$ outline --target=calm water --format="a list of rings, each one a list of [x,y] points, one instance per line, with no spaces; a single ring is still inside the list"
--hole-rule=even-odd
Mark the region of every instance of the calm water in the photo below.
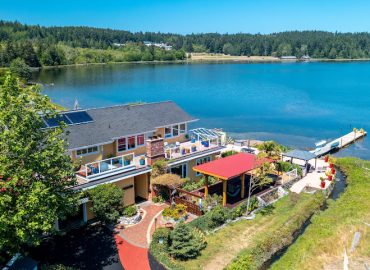
[[[201,119],[195,126],[222,128],[237,138],[272,139],[290,146],[304,148],[314,147],[314,141],[333,138],[350,131],[355,127],[370,130],[370,62],[352,62],[350,63],[298,63],[276,64],[244,64],[240,63],[222,64],[120,64],[97,66],[73,67],[45,70],[34,75],[36,81],[46,84],[44,91],[52,100],[69,108],[73,107],[75,97],[83,108],[104,106],[137,101],[151,102],[165,100],[173,100],[194,116]],[[351,155],[370,159],[370,142],[368,138],[338,153],[338,155]]]

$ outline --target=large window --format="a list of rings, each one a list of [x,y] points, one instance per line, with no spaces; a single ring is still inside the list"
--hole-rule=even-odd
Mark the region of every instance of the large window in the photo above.
[[[178,125],[174,125],[172,128],[172,134],[174,137],[179,135],[179,132]]]
[[[186,124],[180,124],[180,134],[182,134],[186,133]]]
[[[200,165],[211,161],[211,157],[209,156],[207,157],[200,158],[196,160],[196,165]],[[196,172],[196,176],[200,176],[201,174],[202,173]]]
[[[134,149],[139,146],[143,146],[145,143],[145,134],[140,134],[136,136],[133,136],[125,137],[118,139],[118,140],[117,150],[120,152]]]
[[[135,136],[131,136],[129,137],[128,138],[128,149],[132,149],[136,148],[136,140]]]
[[[185,163],[186,164],[182,164],[175,167],[171,167],[170,170],[171,173],[179,175],[182,178],[186,178],[187,176],[187,164]]]
[[[137,145],[140,146],[144,145],[145,141],[145,137],[144,134],[141,134],[137,136]]]
[[[76,151],[77,156],[81,156],[93,154],[98,153],[99,149],[98,146],[95,146],[91,147],[80,149]]]
[[[165,127],[165,138],[173,137],[172,136],[172,131],[171,127]]]
[[[179,135],[179,134],[183,134],[186,133],[186,124],[179,124],[181,125],[176,125],[165,127],[165,138],[175,137]]]
[[[120,138],[122,139],[118,139],[118,151],[125,151],[127,149],[126,144],[126,138]]]

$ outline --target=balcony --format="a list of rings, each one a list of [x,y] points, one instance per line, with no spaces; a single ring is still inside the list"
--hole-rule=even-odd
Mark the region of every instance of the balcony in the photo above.
[[[92,180],[96,180],[105,177],[137,169],[146,166],[147,161],[144,155],[140,156],[136,156],[132,153],[130,154],[122,155],[98,161],[85,164],[80,169],[77,173],[78,176],[84,178],[88,181]]]
[[[177,142],[178,143],[170,144],[165,146],[165,157],[166,159],[171,160],[180,158],[188,156],[208,150],[219,147],[218,141],[216,140],[192,140],[194,141],[189,141],[181,143]]]

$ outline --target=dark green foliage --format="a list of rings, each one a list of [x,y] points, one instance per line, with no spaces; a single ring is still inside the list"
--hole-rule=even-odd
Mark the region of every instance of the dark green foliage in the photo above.
[[[370,33],[335,33],[320,31],[295,31],[267,34],[220,34],[216,33],[183,35],[167,33],[140,32],[134,33],[122,30],[103,29],[88,27],[47,27],[24,25],[17,22],[10,22],[0,21],[0,66],[8,66],[13,59],[19,57],[25,60],[26,64],[32,67],[40,66],[40,61],[45,65],[59,65],[64,63],[67,59],[69,64],[85,62],[102,63],[113,61],[150,61],[155,60],[162,61],[185,59],[185,52],[198,52],[221,53],[236,55],[278,56],[293,55],[299,57],[306,55],[316,58],[336,59],[337,58],[354,59],[370,57]],[[169,51],[157,48],[144,46],[143,41],[162,42],[167,43],[173,46],[173,50]],[[71,54],[77,54],[70,58],[63,58],[63,53],[56,48],[61,45],[68,47]],[[127,50],[123,58],[115,60],[113,55],[106,52],[111,51],[117,52]],[[95,51],[79,51],[71,50],[76,48],[87,49],[95,49]],[[125,46],[116,47],[113,43],[125,44]]]
[[[116,222],[119,217],[122,210],[123,190],[119,187],[113,184],[104,184],[96,187],[90,190],[89,191],[89,195],[92,201],[93,206],[91,210],[94,212],[96,218],[104,222],[112,223]]]
[[[239,152],[232,150],[227,151],[220,154],[222,155],[220,156],[225,157],[237,154]]]
[[[205,177],[203,177],[198,181],[196,181],[192,179],[188,179],[182,187],[182,189],[186,190],[187,191],[192,191],[201,188],[205,186]],[[208,177],[208,185],[212,185],[216,183],[217,183],[217,179],[216,179],[212,177]]]
[[[205,232],[208,231],[212,230],[220,226],[226,222],[227,220],[232,218],[232,214],[230,209],[220,206],[222,205],[217,205],[210,211],[194,220],[189,223],[190,225],[199,229]]]
[[[283,172],[288,172],[294,169],[297,169],[297,173],[302,176],[302,169],[299,165],[295,164],[291,164],[290,162],[278,161],[276,163],[276,167],[278,171]]]
[[[131,217],[137,214],[137,208],[135,206],[131,205],[132,206],[128,206],[124,208],[122,214],[126,216]]]
[[[170,253],[174,258],[182,260],[186,260],[197,257],[200,253],[201,248],[206,247],[201,243],[199,241],[199,237],[195,235],[192,227],[188,225],[183,222],[179,222],[171,234],[171,245],[169,248]]]
[[[58,127],[53,129],[43,130],[42,114],[54,115],[56,113],[49,99],[45,96],[41,95],[39,87],[23,87],[19,85],[18,79],[10,74],[6,74],[4,84],[0,86],[0,230],[0,254],[4,251],[9,255],[20,252],[25,245],[39,245],[42,236],[53,232],[56,219],[73,213],[77,206],[77,197],[69,187],[74,186],[76,181],[71,158],[65,153],[64,127]]]
[[[11,73],[17,76],[26,81],[28,81],[30,80],[32,76],[30,68],[25,62],[24,60],[20,58],[16,58],[11,62],[10,69]]]

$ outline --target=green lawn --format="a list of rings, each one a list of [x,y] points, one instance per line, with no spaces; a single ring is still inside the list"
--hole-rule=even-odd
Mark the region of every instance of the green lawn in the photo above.
[[[254,247],[265,235],[276,234],[276,231],[285,231],[281,228],[293,228],[289,225],[293,223],[298,226],[302,223],[316,210],[317,210],[323,201],[323,197],[319,195],[312,195],[304,194],[295,196],[292,194],[278,201],[273,208],[271,208],[264,212],[257,215],[256,219],[250,221],[244,220],[233,223],[218,231],[206,237],[208,244],[199,257],[193,260],[183,261],[179,261],[171,260],[172,264],[169,269],[213,269],[211,270],[223,269],[235,259],[238,255],[242,256],[244,251],[250,247]],[[299,221],[296,219],[300,216]]]
[[[342,158],[335,161],[337,165],[347,176],[347,188],[335,202],[329,200],[329,205],[328,209],[315,216],[304,234],[291,246],[283,257],[273,265],[271,269],[276,270],[303,269],[323,269],[326,267],[332,269],[343,268],[343,256],[345,247],[349,251],[354,234],[358,230],[362,235],[359,245],[353,254],[349,254],[350,269],[364,269],[364,260],[370,265],[370,227],[364,223],[370,224],[370,171],[362,167],[370,168],[370,162],[352,158]]]

